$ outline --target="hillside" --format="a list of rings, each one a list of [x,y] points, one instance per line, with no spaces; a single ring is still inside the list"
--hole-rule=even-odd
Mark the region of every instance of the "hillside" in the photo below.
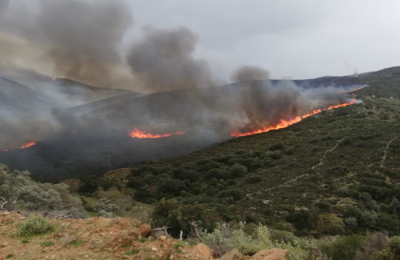
[[[232,131],[246,126],[245,117],[250,116],[262,121],[266,118],[262,111],[274,110],[274,105],[278,106],[282,103],[276,100],[267,105],[259,95],[264,94],[266,99],[269,96],[263,88],[269,85],[269,81],[261,81],[251,86],[237,83],[211,88],[160,92],[144,95],[136,93],[128,93],[76,106],[53,110],[51,116],[59,129],[57,132],[34,139],[36,145],[27,149],[13,151],[4,153],[0,152],[0,160],[13,168],[21,168],[30,170],[35,178],[44,181],[58,181],[63,178],[80,177],[104,172],[121,167],[127,167],[148,161],[186,154],[229,139]],[[338,85],[344,88],[354,88],[362,83],[350,77],[332,77],[300,81],[296,81],[299,85],[310,87]],[[159,139],[132,139],[129,133],[135,129],[156,134],[186,132],[182,135]],[[69,80],[55,79],[54,87],[65,84],[65,88],[76,94],[75,87]],[[297,87],[290,81],[282,81],[285,89],[293,89]],[[271,83],[276,89],[280,89],[278,80]],[[85,99],[87,95],[84,90],[81,99]],[[71,100],[77,101],[73,98],[67,98],[67,103]],[[253,101],[254,97],[259,99],[257,103]],[[340,102],[338,97],[332,102]],[[250,108],[256,111],[246,112]],[[327,105],[338,103],[329,103],[329,98]]]
[[[52,103],[46,95],[39,92],[33,90],[25,86],[13,81],[3,77],[0,77],[0,103],[2,107],[2,110],[10,109],[15,110],[27,110],[25,111],[43,110],[54,104]]]
[[[385,73],[359,75],[361,82],[369,83],[369,87],[351,93],[354,97],[363,99],[363,103],[319,113],[287,128],[247,137],[233,139],[215,146],[186,155],[153,162],[132,168],[131,172],[124,171],[118,178],[126,180],[123,184],[109,177],[97,180],[97,185],[106,189],[116,183],[119,190],[129,193],[137,201],[159,205],[161,211],[155,210],[153,222],[158,224],[171,226],[174,234],[186,226],[175,222],[161,210],[171,206],[170,215],[174,209],[191,211],[189,206],[197,203],[210,210],[210,215],[204,221],[209,217],[219,221],[245,220],[249,223],[261,223],[280,229],[292,231],[299,235],[346,234],[363,233],[369,230],[381,231],[385,230],[394,235],[400,233],[398,202],[400,195],[398,185],[400,178],[400,100],[394,96],[399,76]],[[342,224],[331,230],[321,225],[324,218],[334,217]],[[86,179],[81,187],[81,192],[92,192],[97,187],[86,185],[90,179]],[[189,214],[181,217],[189,219]],[[175,198],[175,202],[167,200]]]

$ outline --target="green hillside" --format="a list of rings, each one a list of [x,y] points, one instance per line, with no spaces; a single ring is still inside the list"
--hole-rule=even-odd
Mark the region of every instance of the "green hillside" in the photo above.
[[[80,191],[88,193],[94,192],[99,184],[106,190],[113,186],[130,195],[137,201],[154,205],[153,223],[159,226],[164,225],[171,227],[172,234],[177,235],[180,229],[186,229],[192,215],[206,228],[211,230],[216,222],[244,220],[248,223],[262,223],[280,229],[293,231],[300,235],[363,233],[369,230],[386,230],[393,234],[399,234],[400,192],[398,185],[400,181],[400,100],[395,97],[396,89],[400,89],[397,83],[397,74],[390,73],[378,74],[361,75],[359,80],[371,86],[349,94],[362,99],[363,103],[324,112],[309,118],[287,128],[257,135],[234,139],[191,154],[141,165],[123,173],[124,182],[106,178],[89,178],[84,181]]]

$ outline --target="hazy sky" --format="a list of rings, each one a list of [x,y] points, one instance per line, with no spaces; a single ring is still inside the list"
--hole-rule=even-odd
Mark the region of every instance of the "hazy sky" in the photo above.
[[[241,65],[258,65],[270,70],[272,78],[306,78],[330,75],[344,75],[351,74],[356,70],[363,72],[400,65],[400,35],[397,30],[400,25],[400,1],[396,0],[336,0],[332,1],[310,0],[216,0],[129,0],[134,8],[135,26],[133,32],[140,30],[141,26],[148,24],[162,28],[185,26],[197,34],[200,39],[196,53],[198,57],[208,60],[214,72],[222,78],[229,78],[230,72]]]

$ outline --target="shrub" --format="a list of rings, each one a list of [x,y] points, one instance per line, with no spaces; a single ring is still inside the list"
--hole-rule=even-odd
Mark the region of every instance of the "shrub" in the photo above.
[[[0,197],[16,202],[15,207],[17,209],[33,211],[42,210],[62,210],[75,208],[77,210],[83,213],[85,212],[80,199],[71,195],[68,189],[68,185],[63,183],[55,184],[46,183],[44,184],[34,182],[30,177],[30,173],[26,171],[21,171],[15,170],[11,172],[7,166],[0,164],[0,181],[1,185],[0,192]],[[13,210],[13,208],[8,208],[8,210]]]
[[[383,214],[377,219],[375,227],[376,229],[381,231],[385,231],[389,232],[390,235],[395,235],[399,234],[399,220],[397,216],[398,215],[391,215]]]
[[[230,167],[229,171],[231,176],[234,177],[239,177],[244,176],[247,172],[247,168],[245,166],[238,164],[234,164],[234,165]]]
[[[220,221],[220,218],[214,209],[207,207],[203,204],[195,203],[183,205],[180,205],[177,200],[173,199],[169,200],[163,199],[155,207],[152,214],[152,226],[165,226],[169,227],[168,231],[175,237],[179,237],[180,231],[184,232],[185,236],[189,235],[191,231],[190,224],[193,216],[194,219],[199,228],[205,229],[211,231],[216,227],[216,222]]]
[[[366,211],[362,211],[364,212],[361,212],[360,221],[361,226],[368,227],[374,227],[376,223],[377,215],[374,211],[370,212]]]
[[[342,232],[344,228],[344,224],[342,219],[336,216],[335,214],[327,213],[328,214],[323,214],[319,215],[317,222],[316,230],[321,233],[331,234],[335,234],[340,233]]]
[[[355,260],[375,260],[380,252],[384,250],[387,247],[388,243],[388,237],[386,233],[382,233],[380,232],[372,235],[372,237],[367,241],[364,244],[358,251],[357,249]]]
[[[277,241],[272,241],[270,231],[266,226],[260,225],[256,228],[255,234],[251,235],[247,235],[244,231],[244,223],[240,223],[238,227],[234,228],[226,224],[219,225],[213,233],[205,233],[203,239],[204,243],[214,250],[217,257],[221,256],[233,248],[237,248],[242,254],[254,254],[261,250],[276,248],[280,248],[289,250],[289,259],[299,260],[302,259],[306,259],[308,254],[307,250],[303,250],[295,241],[293,246],[290,242],[288,243]]]
[[[56,244],[54,242],[50,241],[46,241],[40,244],[43,246],[46,247],[54,246]]]
[[[275,144],[269,147],[270,150],[272,151],[281,150],[285,148],[285,147],[282,143],[278,143],[276,144]]]
[[[354,260],[356,255],[357,251],[362,248],[366,240],[366,236],[355,235],[350,236],[334,237],[329,237],[321,241],[317,242],[317,246],[323,254],[327,255],[331,260]]]
[[[94,213],[95,212],[99,214],[97,215],[108,218],[112,218],[117,216],[117,212],[119,211],[119,207],[116,205],[111,203],[111,201],[106,198],[101,198],[98,202],[98,203],[93,206]]]
[[[224,198],[229,197],[234,197],[232,198],[236,201],[243,199],[245,195],[244,196],[244,192],[241,189],[237,188],[233,188],[221,192],[220,197]]]
[[[21,236],[30,236],[34,235],[45,234],[54,231],[54,227],[49,223],[49,221],[44,218],[40,216],[32,216],[27,219],[27,220],[20,222],[17,226],[16,235]]]
[[[246,178],[245,183],[250,184],[254,184],[262,181],[262,178],[258,176],[254,176]]]
[[[301,211],[296,211],[291,214],[288,219],[293,225],[297,230],[301,230],[306,229],[304,230],[309,230],[315,227],[315,219],[314,215],[310,212],[305,210],[299,210]]]

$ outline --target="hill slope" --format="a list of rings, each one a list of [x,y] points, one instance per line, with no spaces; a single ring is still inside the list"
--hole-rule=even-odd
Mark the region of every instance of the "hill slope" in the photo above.
[[[386,230],[393,234],[400,234],[399,218],[395,199],[400,200],[400,190],[397,186],[400,182],[400,99],[394,98],[398,76],[392,74],[379,76],[370,74],[359,77],[370,86],[353,93],[356,97],[363,97],[364,103],[324,112],[309,118],[287,128],[252,136],[234,139],[191,154],[159,161],[133,168],[131,172],[123,177],[129,181],[127,186],[134,189],[133,195],[135,199],[143,202],[152,203],[164,198],[177,198],[178,207],[183,211],[187,205],[200,202],[213,211],[220,219],[225,221],[246,219],[247,222],[264,223],[277,228],[295,231],[299,234],[343,233],[364,232],[368,230]],[[319,221],[326,216],[339,216],[343,227],[330,231],[320,226]],[[160,216],[155,215],[158,224],[173,225],[166,215]],[[349,218],[354,218],[355,226],[346,223]],[[81,191],[90,191],[89,187],[84,184]],[[380,98],[368,97],[370,95],[382,96]],[[347,231],[341,230],[346,225]]]

